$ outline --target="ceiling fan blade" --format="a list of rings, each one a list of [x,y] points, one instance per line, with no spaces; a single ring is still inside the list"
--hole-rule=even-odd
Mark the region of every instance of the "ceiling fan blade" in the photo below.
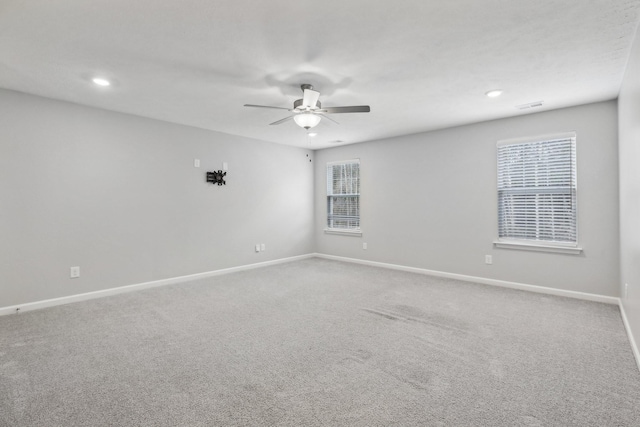
[[[285,122],[292,119],[296,115],[292,115],[290,116],[272,123],[269,124],[271,125],[277,125]]]
[[[322,113],[317,113],[317,114],[330,121],[331,121],[336,124],[339,124],[339,122],[338,122],[327,115]]]
[[[324,108],[317,111],[328,114],[347,113],[366,113],[370,112],[370,106],[356,106],[334,107]]]
[[[278,109],[283,110],[292,111],[291,109],[282,107],[267,106],[250,104],[244,104],[245,107],[265,108],[274,109]]]
[[[302,106],[306,108],[315,108],[319,98],[320,93],[316,91],[309,89],[304,89],[304,92]]]

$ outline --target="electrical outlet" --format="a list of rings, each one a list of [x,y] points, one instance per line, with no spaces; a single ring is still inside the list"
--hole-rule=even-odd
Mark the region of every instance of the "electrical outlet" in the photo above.
[[[367,250],[368,246],[367,243],[363,243],[362,246],[363,250]]]
[[[260,252],[260,244],[256,244],[255,247],[255,252]]]
[[[624,288],[624,298],[627,298],[628,294],[628,285],[629,284],[625,283]]]
[[[485,264],[491,265],[492,263],[492,255],[485,255]]]
[[[228,171],[228,164],[227,162],[223,162],[223,166],[222,170],[224,171]]]
[[[266,244],[262,243],[260,246],[260,250],[263,251],[267,250],[266,249]]]
[[[199,168],[200,166],[200,159],[194,159],[194,166],[195,168]]]
[[[70,267],[70,278],[79,278],[80,276],[80,267],[78,266],[74,266],[76,267]]]

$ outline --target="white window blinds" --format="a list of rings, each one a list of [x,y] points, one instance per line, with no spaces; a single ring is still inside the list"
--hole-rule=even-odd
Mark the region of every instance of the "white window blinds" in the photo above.
[[[359,202],[360,190],[360,161],[358,159],[346,161],[327,163],[327,228],[332,229],[357,230],[360,228],[360,206]]]
[[[576,140],[575,132],[527,141],[503,141],[498,143],[498,224],[500,240],[523,240],[534,243],[538,242],[546,244],[577,245],[577,223]]]

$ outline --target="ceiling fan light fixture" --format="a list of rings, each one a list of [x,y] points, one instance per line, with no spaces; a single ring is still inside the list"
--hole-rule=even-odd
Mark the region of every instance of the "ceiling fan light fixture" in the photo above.
[[[297,125],[307,130],[314,127],[319,124],[321,120],[321,116],[308,112],[304,112],[306,113],[301,113],[294,116],[293,118]]]

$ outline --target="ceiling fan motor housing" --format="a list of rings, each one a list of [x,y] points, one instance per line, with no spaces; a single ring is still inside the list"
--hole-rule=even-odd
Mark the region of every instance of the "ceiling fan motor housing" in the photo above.
[[[294,102],[294,109],[296,109],[301,106],[303,106],[303,99],[299,99],[295,101]],[[316,108],[319,109],[321,108],[321,104],[320,101],[317,101],[316,104]]]

